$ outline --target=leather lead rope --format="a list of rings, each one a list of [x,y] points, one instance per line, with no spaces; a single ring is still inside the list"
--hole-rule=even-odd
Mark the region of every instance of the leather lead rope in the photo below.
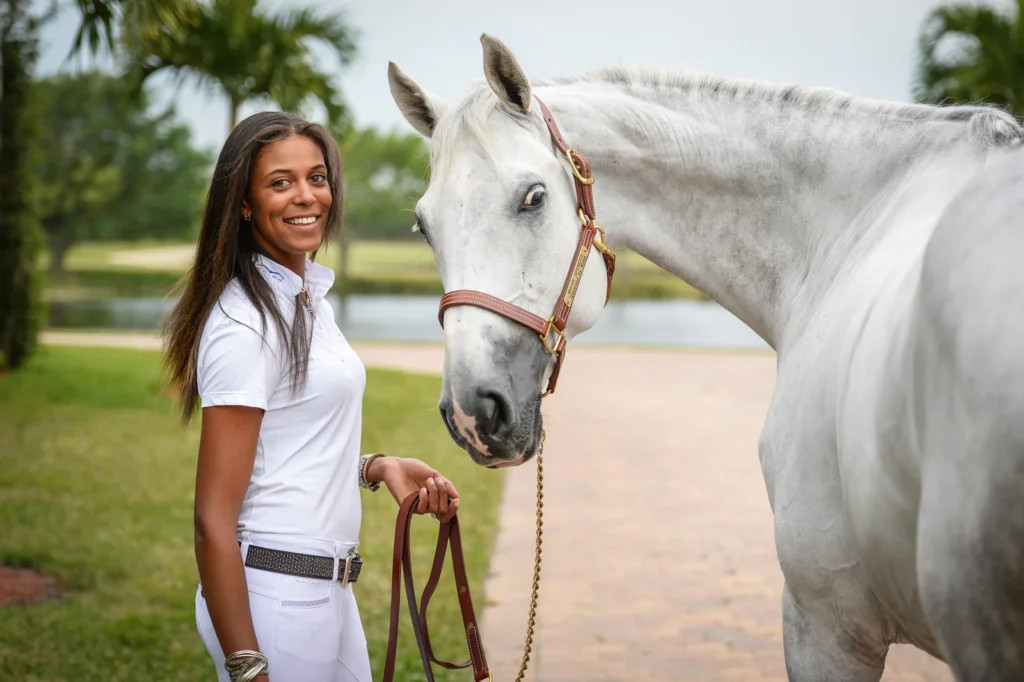
[[[432,662],[449,669],[473,668],[474,682],[491,679],[480,637],[468,582],[457,515],[448,522],[440,525],[438,540],[431,572],[422,597],[422,605],[418,607],[413,579],[410,545],[411,522],[418,503],[418,491],[407,497],[400,506],[395,531],[392,574],[392,587],[389,634],[383,682],[393,682],[394,677],[400,615],[401,587],[404,578],[406,596],[414,633],[427,681],[434,682]],[[470,658],[467,662],[458,664],[440,660],[434,655],[429,637],[426,617],[428,604],[438,584],[449,544],[451,548],[453,569]]]

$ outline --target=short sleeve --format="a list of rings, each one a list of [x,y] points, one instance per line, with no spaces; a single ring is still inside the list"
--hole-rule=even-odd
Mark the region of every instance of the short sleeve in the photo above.
[[[240,405],[260,408],[266,410],[280,379],[280,365],[274,349],[272,337],[265,340],[255,329],[235,320],[228,318],[206,329],[200,345],[197,375],[198,390],[203,407],[230,405]]]

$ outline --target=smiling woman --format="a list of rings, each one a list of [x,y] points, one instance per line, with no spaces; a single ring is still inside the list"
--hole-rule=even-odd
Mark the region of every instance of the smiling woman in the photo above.
[[[363,564],[358,550],[361,519],[360,487],[376,490],[382,482],[399,502],[419,492],[418,511],[448,522],[460,506],[456,487],[420,459],[360,454],[365,368],[339,329],[326,295],[334,282],[334,272],[315,261],[318,250],[337,233],[342,207],[342,165],[336,143],[323,128],[286,113],[266,111],[243,120],[227,139],[214,172],[194,262],[183,295],[165,322],[166,362],[186,423],[201,402],[202,416],[194,505],[194,542],[200,582],[195,594],[197,629],[223,682],[288,682],[370,682],[369,656],[353,589]]]
[[[275,260],[301,276],[305,269],[306,254],[317,250],[324,239],[325,224],[334,202],[322,146],[306,136],[291,135],[266,148],[258,158],[253,171],[249,190],[251,199],[243,200],[243,218],[248,222],[255,216],[253,235],[258,243]]]

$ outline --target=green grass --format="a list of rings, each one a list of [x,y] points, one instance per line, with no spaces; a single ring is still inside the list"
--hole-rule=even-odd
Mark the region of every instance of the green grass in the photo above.
[[[142,242],[86,242],[77,245],[70,250],[66,258],[66,266],[70,271],[119,269],[164,271],[179,274],[187,268],[192,257],[191,244],[175,242]],[[371,276],[383,273],[407,273],[411,270],[433,275],[436,271],[433,256],[429,247],[422,240],[388,241],[360,240],[351,245],[350,261],[352,275]],[[119,255],[174,249],[174,257],[169,257],[165,265],[158,264],[134,266],[117,262]],[[633,252],[624,250],[617,258],[619,266],[632,272],[638,271],[648,274],[660,272],[660,268]],[[321,259],[334,267],[338,258],[338,245],[332,245],[321,251]],[[41,257],[41,265],[46,266],[49,257],[44,253]]]
[[[69,251],[66,262],[66,273],[54,276],[47,273],[44,279],[48,300],[117,296],[164,296],[190,264],[191,251],[186,244],[112,242],[79,244]],[[352,245],[349,260],[349,277],[345,287],[351,293],[439,295],[443,293],[431,251],[423,241],[415,240],[398,242],[358,241]],[[621,300],[678,298],[701,299],[705,297],[687,284],[633,252],[625,250],[617,254],[617,274],[613,284],[613,298]],[[338,271],[338,248],[332,245],[320,255],[320,261]],[[156,248],[169,256],[163,259],[151,259]],[[132,257],[149,260],[131,264]]]
[[[158,353],[143,351],[42,346],[27,369],[0,378],[0,520],[0,563],[37,568],[55,576],[66,592],[61,599],[34,606],[0,608],[0,679],[26,682],[100,680],[107,682],[135,680],[189,681],[211,679],[214,671],[195,629],[193,600],[197,577],[192,546],[192,502],[199,421],[181,428],[162,389]],[[452,445],[435,412],[439,378],[370,369],[365,403],[364,450],[423,458],[456,482],[463,500],[460,517],[478,615],[484,607],[483,581],[496,527],[502,473],[479,468]],[[397,505],[384,488],[376,494],[365,492],[361,550],[367,562],[356,588],[376,679],[381,674],[387,638],[392,540]],[[466,646],[449,566],[431,606],[432,638],[441,657],[463,660]],[[436,539],[436,521],[418,516],[413,525],[417,587],[421,590]],[[397,679],[422,679],[422,673],[404,602]],[[440,668],[435,671],[439,680],[463,679]]]
[[[69,270],[118,269],[135,270],[133,265],[116,263],[116,256],[120,254],[170,248],[181,248],[186,245],[178,242],[165,242],[144,240],[135,242],[125,241],[103,242],[85,242],[77,244],[69,251],[65,258],[65,265]],[[175,266],[167,268],[153,268],[159,270],[181,272],[188,266],[185,260],[183,267]],[[49,265],[49,254],[44,251],[41,255],[41,264],[45,267]]]

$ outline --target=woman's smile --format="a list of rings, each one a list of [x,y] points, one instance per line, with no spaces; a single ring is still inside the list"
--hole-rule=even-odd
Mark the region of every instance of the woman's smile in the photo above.
[[[318,221],[320,217],[319,215],[315,215],[311,216],[305,216],[290,218],[285,218],[283,221],[291,225],[302,226],[307,226],[312,225]]]

